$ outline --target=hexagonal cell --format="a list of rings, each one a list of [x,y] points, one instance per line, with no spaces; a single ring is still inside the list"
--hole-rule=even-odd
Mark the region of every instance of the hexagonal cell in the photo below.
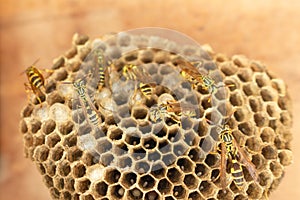
[[[108,187],[108,185],[103,181],[96,183],[95,187],[95,191],[98,196],[102,197],[107,195]]]
[[[74,177],[77,178],[83,177],[86,173],[86,168],[82,163],[78,163],[72,167],[72,172]]]
[[[258,98],[251,96],[249,98],[249,103],[250,107],[253,112],[257,112],[262,111],[263,107],[262,101]]]
[[[189,200],[204,200],[205,198],[204,199],[198,191],[193,191],[195,192],[191,192],[188,197]]]
[[[117,158],[119,159],[119,166],[122,168],[131,167],[133,162],[132,163],[132,159],[130,157],[125,156]]]
[[[236,93],[231,93],[230,96],[230,100],[229,98],[230,103],[234,106],[242,106],[244,102],[243,103],[243,98],[241,94],[238,92],[234,92]]]
[[[188,189],[193,189],[197,188],[197,187],[199,183],[199,178],[197,177],[193,174],[189,174],[185,175],[185,176],[183,181],[185,185],[186,185]]]
[[[124,172],[122,176],[121,177],[120,183],[127,188],[130,188],[135,182],[136,184],[137,179],[137,175],[133,172]]]
[[[283,174],[283,166],[281,166],[279,162],[275,161],[272,161],[270,164],[270,169],[274,176],[277,178],[281,177]]]
[[[49,153],[49,148],[45,145],[40,145],[42,146],[38,146],[35,150],[34,156],[36,160],[40,161],[41,162],[46,161],[48,159]]]
[[[41,145],[45,143],[45,136],[43,135],[35,135],[37,136],[33,137],[33,146],[37,146]]]
[[[53,187],[53,180],[50,176],[46,175],[44,175],[43,178],[44,183],[45,183],[48,188]]]
[[[31,133],[33,133],[33,134],[38,132],[39,129],[40,131],[42,123],[39,121],[35,119],[33,119],[30,121],[31,129]]]
[[[64,191],[60,193],[60,197],[58,198],[66,200],[71,200],[72,199],[72,195],[67,191]]]
[[[156,182],[156,180],[150,175],[145,175],[141,176],[138,183],[140,188],[144,190],[142,191],[148,191],[146,190],[152,189]]]
[[[121,143],[113,146],[113,151],[111,151],[115,154],[117,155],[115,156],[119,156],[127,154],[129,150],[128,151],[128,147],[125,143]]]
[[[269,127],[264,127],[266,128],[263,128],[261,133],[260,136],[263,142],[269,143],[273,142],[275,137],[275,133],[273,129]]]
[[[53,179],[54,185],[54,187],[58,189],[60,191],[62,191],[64,188],[64,179],[62,178],[55,178]]]
[[[68,175],[71,171],[70,163],[66,160],[63,160],[63,161],[59,163],[57,169],[58,167],[58,173],[59,175],[64,177]]]
[[[195,148],[191,148],[189,151],[188,155],[191,160],[195,162],[197,162],[203,160],[205,158],[204,154],[199,147],[193,147]]]
[[[195,170],[195,174],[199,177],[202,178],[206,176],[209,172],[209,167],[208,169],[207,165],[203,164],[196,164]]]
[[[205,162],[208,166],[212,168],[218,165],[219,163],[219,159],[217,155],[218,154],[208,154],[206,157]]]
[[[74,125],[74,123],[70,121],[68,121],[64,123],[59,126],[59,132],[64,135],[68,135],[69,134],[73,131]]]
[[[170,182],[165,178],[163,179],[161,179],[158,184],[157,188],[160,193],[163,194],[169,194],[171,191],[173,187],[172,188],[172,183]]]
[[[164,154],[168,153],[172,151],[172,145],[166,140],[162,140],[164,141],[159,142],[158,148],[161,153]]]
[[[125,190],[121,185],[117,184],[115,185],[109,187],[111,187],[110,190],[111,196],[113,199],[117,198],[115,199],[122,198],[124,196]]]
[[[111,150],[112,148],[112,144],[109,140],[105,139],[100,139],[102,140],[98,140],[97,143],[96,150],[100,155]]]
[[[109,166],[114,160],[114,155],[109,152],[105,153],[100,155],[100,163],[104,166]]]
[[[217,199],[228,200],[232,200],[233,198],[233,193],[229,190],[219,190],[218,194],[217,195]]]
[[[173,148],[173,153],[178,157],[183,155],[187,155],[186,154],[188,150],[190,148],[183,143],[178,143],[174,145]]]
[[[121,175],[121,174],[117,169],[111,168],[112,169],[108,169],[104,175],[104,179],[107,183],[112,184],[116,183],[118,182]]]
[[[128,195],[129,193],[128,197],[130,200],[143,199],[143,193],[140,189],[136,188],[132,188],[134,189],[129,190]]]
[[[136,145],[140,144],[140,139],[141,139],[139,135],[137,134],[126,134],[125,137],[125,142],[130,145],[136,146]]]
[[[141,119],[139,120],[143,120],[147,117],[148,113],[148,109],[144,107],[134,107],[132,110],[132,114],[133,118],[137,119],[137,120]]]
[[[268,125],[268,116],[265,116],[267,115],[263,112],[259,113],[255,113],[253,117],[254,117],[254,121],[255,121],[257,127],[262,127]]]
[[[44,124],[42,128],[43,132],[47,135],[51,133],[55,130],[56,126],[56,124],[54,120],[50,119],[48,120],[44,123]]]
[[[292,152],[289,150],[281,150],[283,151],[279,152],[278,156],[280,160],[280,163],[284,166],[290,165],[292,162],[293,157],[292,156]]]
[[[181,158],[177,160],[177,165],[181,170],[182,171],[185,173],[187,173],[192,172],[192,171],[194,167],[193,162],[187,157],[183,158]]]
[[[154,163],[151,168],[151,173],[155,178],[159,179],[163,177],[165,177],[166,173],[166,169],[164,165],[161,163]]]
[[[145,194],[145,200],[154,200],[159,199],[159,195],[160,196],[157,192],[153,190],[154,191],[150,191]]]
[[[32,114],[34,107],[32,104],[29,104],[21,111],[23,118],[30,117],[31,113]]]
[[[149,163],[144,161],[140,161],[136,163],[135,166],[135,170],[140,174],[147,173],[150,169]]]
[[[261,90],[261,94],[263,101],[267,102],[268,101],[274,101],[277,95],[276,94],[274,90],[272,88],[272,90],[269,88],[264,88]]]
[[[184,186],[178,185],[180,186],[174,186],[173,191],[173,193],[174,197],[178,199],[185,198],[187,194],[187,192],[186,188],[182,187]]]
[[[262,191],[261,186],[260,188],[257,184],[253,183],[249,185],[247,190],[246,193],[247,193],[249,198],[254,199],[260,199],[263,192]]]
[[[270,145],[268,145],[269,146],[265,146],[263,149],[262,147],[262,155],[267,159],[273,159],[277,158],[277,152],[276,148]]]
[[[167,154],[163,155],[162,160],[162,162],[166,165],[164,166],[168,166],[172,164],[176,161],[176,156],[172,153]]]
[[[63,146],[72,147],[76,145],[77,145],[77,136],[74,134],[72,134],[64,138],[63,145]]]
[[[120,140],[122,139],[123,131],[119,128],[117,127],[113,129],[109,132],[108,136],[112,141],[116,140]]]
[[[252,162],[256,167],[256,169],[264,168],[266,164],[266,161],[264,157],[262,156],[264,155],[258,154],[254,154],[256,155],[252,155]]]
[[[56,199],[58,199],[60,195],[60,192],[57,190],[59,189],[57,189],[53,187],[54,188],[50,188],[50,194],[51,198]]]
[[[158,151],[154,150],[153,152],[148,152],[148,160],[151,161],[155,161],[153,162],[160,160],[162,155]]]
[[[214,191],[214,187],[213,184],[207,181],[202,181],[199,187],[199,190],[201,194],[205,197],[209,197],[213,192]]]
[[[156,139],[152,137],[147,137],[149,138],[143,138],[142,140],[142,144],[145,149],[154,149],[157,145],[157,141]]]
[[[85,178],[77,181],[76,182],[75,187],[77,191],[80,191],[78,192],[83,193],[87,191],[87,189],[88,191],[91,184],[91,181],[89,179]]]
[[[190,131],[184,134],[184,139],[185,143],[189,146],[194,146],[194,145],[196,146],[198,141],[196,135],[193,131]]]
[[[238,128],[244,135],[251,136],[254,134],[254,129],[255,131],[254,125],[249,121],[242,123],[238,125]]]
[[[51,148],[55,146],[59,141],[60,143],[61,138],[60,137],[57,133],[52,133],[54,134],[50,134],[46,139],[46,144]]]
[[[261,149],[262,144],[260,138],[254,136],[252,137],[247,139],[246,141],[246,145],[249,150],[253,152],[259,152]]]
[[[146,157],[146,152],[142,147],[138,147],[140,148],[133,149],[132,157],[136,160],[140,160]]]
[[[75,146],[76,147],[72,147],[68,149],[67,153],[67,157],[70,162],[72,162],[80,160],[81,157],[83,152]]]
[[[65,149],[61,146],[56,146],[53,150],[52,148],[50,152],[51,158],[53,161],[58,161],[63,158],[64,150]]]
[[[170,168],[167,171],[167,176],[169,180],[173,183],[179,183],[183,180],[181,180],[183,175],[183,173],[178,169],[174,167]]]

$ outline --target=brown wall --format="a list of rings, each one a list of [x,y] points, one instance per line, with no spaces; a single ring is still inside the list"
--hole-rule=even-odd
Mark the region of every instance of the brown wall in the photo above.
[[[260,60],[269,65],[272,70],[287,82],[294,104],[294,140],[293,144],[295,161],[293,165],[287,168],[286,175],[277,191],[271,196],[271,200],[288,199],[300,199],[300,190],[296,189],[300,184],[299,172],[300,168],[300,139],[298,132],[300,128],[300,69],[300,1],[296,0],[267,0],[263,1],[241,0],[233,0],[229,3],[219,0],[191,0],[186,2],[177,0],[133,0],[129,1],[113,0],[93,0],[89,1],[71,0],[60,1],[52,0],[45,1],[31,0],[22,1],[14,0],[7,1],[0,0],[0,51],[1,85],[0,89],[1,101],[1,117],[0,186],[0,198],[7,200],[17,200],[51,199],[49,194],[32,162],[24,157],[21,135],[18,128],[20,110],[25,105],[26,97],[23,84],[26,80],[24,76],[18,75],[37,58],[40,58],[39,65],[43,67],[49,67],[52,63],[53,58],[61,54],[71,46],[71,36],[76,32],[87,34],[93,38],[106,33],[148,26],[158,26],[177,30],[188,35],[201,43],[209,43],[216,52],[222,52],[228,55],[239,54],[244,54],[251,58]]]

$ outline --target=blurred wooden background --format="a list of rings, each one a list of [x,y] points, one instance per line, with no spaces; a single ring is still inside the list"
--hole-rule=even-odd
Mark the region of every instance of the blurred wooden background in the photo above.
[[[40,57],[39,66],[50,67],[53,59],[71,47],[71,37],[76,32],[87,34],[93,38],[103,34],[142,27],[155,26],[173,29],[186,34],[195,39],[201,44],[206,43],[210,44],[216,52],[221,52],[230,56],[234,54],[244,54],[250,58],[259,60],[267,64],[278,75],[287,82],[294,105],[294,137],[293,146],[295,162],[286,169],[286,175],[277,191],[271,195],[271,200],[288,199],[293,200],[300,199],[300,178],[299,174],[300,166],[300,137],[298,132],[300,128],[300,84],[300,0],[267,0],[263,1],[241,0],[234,0],[229,2],[214,0],[192,0],[184,2],[179,0],[133,0],[129,1],[115,0],[68,0],[62,1],[50,0],[46,1],[30,0],[19,1],[15,0],[6,1],[0,0],[0,50],[1,84],[0,90],[1,100],[1,121],[0,129],[1,133],[0,170],[0,199],[11,200],[31,200],[35,199],[44,200],[51,199],[49,194],[32,162],[24,158],[22,136],[18,129],[19,119],[19,113],[26,101],[26,95],[23,84],[27,79],[19,74],[34,61]]]

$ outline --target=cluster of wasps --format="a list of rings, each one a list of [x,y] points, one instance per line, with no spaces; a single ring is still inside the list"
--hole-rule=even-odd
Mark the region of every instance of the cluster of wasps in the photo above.
[[[219,152],[221,153],[220,170],[219,176],[222,188],[224,189],[228,186],[226,177],[227,163],[228,162],[233,180],[238,189],[242,191],[245,181],[242,166],[243,165],[248,169],[249,173],[255,182],[260,181],[254,164],[250,160],[242,148],[237,143],[232,133],[233,131],[226,122],[222,125],[218,125],[221,148],[217,147]],[[165,120],[166,118],[170,118],[179,124],[182,116],[194,117],[195,113],[194,109],[175,100],[168,100],[159,104],[150,108],[150,114],[149,118],[154,122],[158,120]],[[178,68],[182,77],[192,84],[192,88],[196,88],[200,86],[204,89],[211,95],[217,91],[219,87],[224,87],[224,85],[218,86],[212,78],[208,75],[203,75],[196,69],[192,63],[182,60],[178,60]],[[132,80],[136,81],[136,89],[139,90],[146,99],[151,99],[155,89],[156,85],[151,79],[151,77],[143,67],[131,64],[125,64],[122,69],[122,75],[128,80]],[[99,112],[92,101],[87,92],[86,84],[83,78],[72,83],[70,82],[65,82],[65,84],[72,84],[77,94],[87,119],[93,126],[98,126],[101,121],[99,116]],[[42,96],[46,96],[43,91],[45,88],[45,79],[42,74],[41,70],[37,69],[34,64],[25,70],[29,83],[25,85],[26,91],[31,90],[35,95],[40,105],[42,102]],[[98,76],[99,76],[98,90],[101,90],[106,84],[108,69],[103,53],[96,51]],[[207,120],[210,125],[211,121]]]

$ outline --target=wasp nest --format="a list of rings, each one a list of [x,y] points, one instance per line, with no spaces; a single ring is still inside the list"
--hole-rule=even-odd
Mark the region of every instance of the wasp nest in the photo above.
[[[284,82],[277,78],[260,63],[241,56],[228,57],[213,52],[209,47],[203,49],[178,45],[173,42],[157,37],[119,34],[112,38],[91,41],[87,36],[74,35],[72,48],[63,55],[54,61],[53,72],[45,81],[45,97],[40,105],[34,94],[22,112],[20,127],[23,134],[26,157],[30,158],[36,165],[53,199],[81,199],[85,200],[100,199],[106,200],[121,199],[144,199],[148,200],[165,199],[265,199],[278,185],[284,174],[284,168],[291,163],[291,106]],[[226,175],[226,187],[222,188],[219,177],[221,157],[217,147],[220,142],[217,124],[227,123],[232,130],[235,140],[255,167],[259,179],[254,181],[246,165],[242,167],[245,182],[242,188],[236,187],[232,175],[228,169]],[[214,79],[217,84],[225,84],[228,86],[219,87],[217,92],[211,94],[200,87],[194,87],[179,74],[177,61],[186,57],[189,61],[202,61],[194,66]],[[194,106],[195,115],[191,117],[181,115],[179,123],[169,117],[154,122],[151,118],[151,109],[166,99],[173,100]],[[125,79],[122,73],[122,68],[127,62],[144,68],[156,85],[153,96],[145,98],[135,81]],[[95,128],[86,117],[88,113],[84,104],[71,84],[80,79],[85,81],[91,101],[98,111],[99,125]],[[105,57],[113,63],[108,71],[109,79],[105,79],[105,87],[98,89],[97,73],[93,73],[93,56],[88,56],[96,48],[104,52]],[[208,123],[207,119],[211,120],[215,125]]]

